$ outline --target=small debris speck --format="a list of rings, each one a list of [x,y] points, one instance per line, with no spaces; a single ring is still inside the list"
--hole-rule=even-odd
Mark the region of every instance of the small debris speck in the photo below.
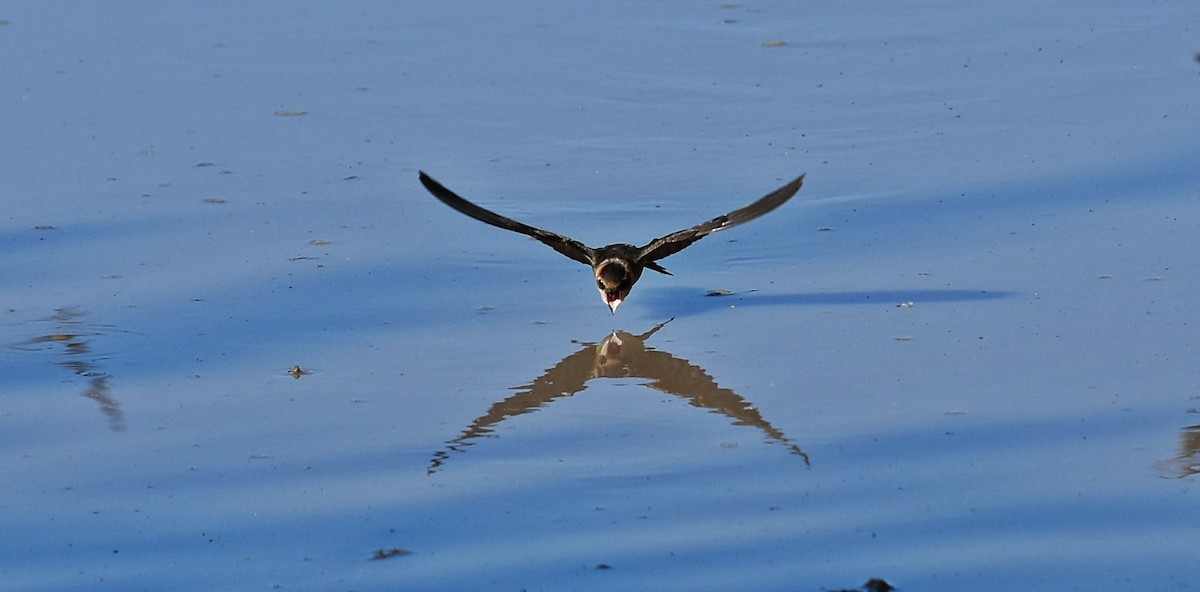
[[[308,112],[303,110],[278,110],[273,113],[277,116],[284,117],[292,117],[303,116],[308,114]]]
[[[208,204],[222,204],[226,203],[225,198],[213,197],[202,198],[201,202]]]
[[[786,45],[786,42],[781,40],[769,40],[763,42],[762,45],[764,47],[781,47]]]

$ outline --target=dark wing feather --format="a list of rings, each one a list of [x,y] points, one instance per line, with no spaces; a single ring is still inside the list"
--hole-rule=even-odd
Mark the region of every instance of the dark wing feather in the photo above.
[[[527,235],[543,243],[569,258],[591,266],[593,250],[580,242],[565,236],[530,226],[495,213],[472,203],[459,196],[448,189],[422,171],[419,175],[419,180],[428,191],[445,204],[462,213],[475,219],[493,226]]]
[[[742,208],[687,229],[676,232],[656,239],[640,249],[639,262],[651,269],[661,271],[653,262],[676,253],[709,234],[742,224],[768,213],[781,205],[797,193],[803,184],[804,174],[786,185],[750,204]]]

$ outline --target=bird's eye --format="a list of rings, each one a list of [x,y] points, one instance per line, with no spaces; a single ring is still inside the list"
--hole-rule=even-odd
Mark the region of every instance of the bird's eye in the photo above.
[[[598,279],[596,283],[597,283],[598,288],[603,290],[605,287],[604,283],[602,280]]]

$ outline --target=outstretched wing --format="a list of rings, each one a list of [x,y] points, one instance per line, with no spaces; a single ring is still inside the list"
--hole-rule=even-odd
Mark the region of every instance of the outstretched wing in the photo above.
[[[466,215],[493,226],[527,235],[543,243],[569,258],[591,266],[593,250],[580,242],[562,235],[530,226],[495,213],[472,203],[454,193],[422,171],[419,174],[419,180],[428,191],[445,204]]]
[[[638,261],[650,269],[665,271],[652,263],[676,253],[709,234],[739,225],[761,216],[777,208],[797,193],[803,183],[803,174],[786,185],[750,204],[744,207],[695,226],[655,239],[639,250]]]

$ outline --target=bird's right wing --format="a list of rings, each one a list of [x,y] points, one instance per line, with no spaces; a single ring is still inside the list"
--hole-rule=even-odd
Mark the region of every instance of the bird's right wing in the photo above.
[[[445,204],[462,213],[475,219],[493,226],[527,235],[543,243],[569,258],[591,266],[594,250],[580,242],[569,237],[527,225],[491,211],[470,202],[451,191],[422,171],[419,174],[419,180],[428,191]]]

